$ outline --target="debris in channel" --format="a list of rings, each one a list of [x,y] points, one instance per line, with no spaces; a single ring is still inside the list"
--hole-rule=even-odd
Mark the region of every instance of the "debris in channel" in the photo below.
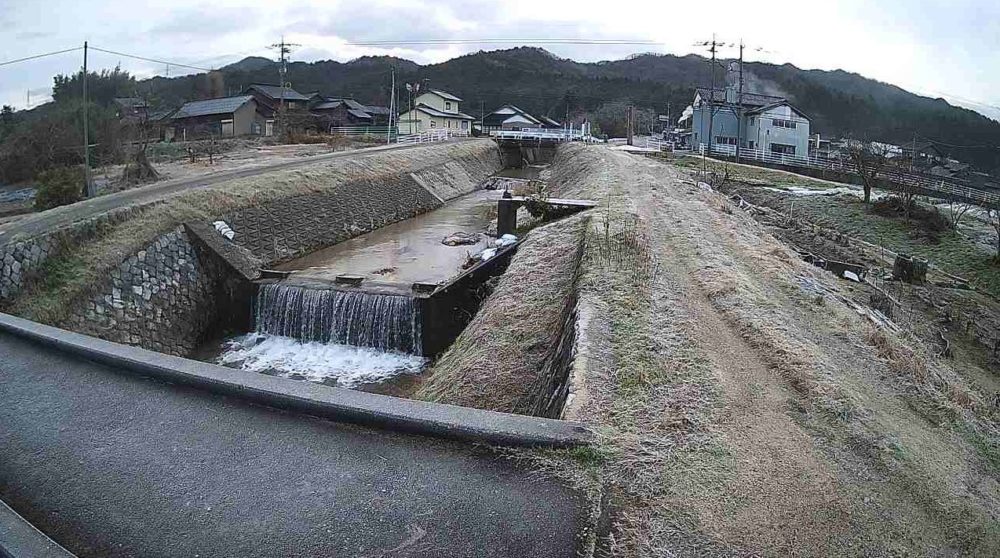
[[[447,246],[470,245],[478,244],[480,236],[479,233],[468,233],[459,231],[452,233],[443,239],[442,243]]]

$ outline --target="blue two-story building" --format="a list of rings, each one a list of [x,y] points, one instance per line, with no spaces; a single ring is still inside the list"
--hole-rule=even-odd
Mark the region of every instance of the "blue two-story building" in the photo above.
[[[746,92],[740,97],[733,86],[713,91],[706,88],[698,88],[693,103],[684,113],[679,124],[683,127],[690,127],[691,146],[695,149],[706,148],[716,152],[735,153],[737,144],[741,146],[741,150],[755,150],[763,153],[806,158],[809,151],[810,122],[808,117],[789,103],[785,98]]]

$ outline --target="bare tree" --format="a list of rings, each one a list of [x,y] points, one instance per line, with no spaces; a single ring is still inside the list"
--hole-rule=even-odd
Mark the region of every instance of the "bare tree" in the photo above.
[[[848,144],[848,153],[851,161],[862,182],[864,193],[864,201],[868,204],[871,200],[871,191],[878,183],[879,176],[885,169],[889,162],[889,146],[881,143],[856,140],[850,140]]]
[[[123,119],[125,131],[123,142],[123,146],[125,153],[125,165],[122,172],[121,181],[125,186],[155,181],[160,177],[149,161],[147,154],[150,142],[154,135],[149,116],[149,103],[147,98],[141,97],[142,103],[134,113]]]
[[[975,204],[961,201],[953,196],[949,196],[948,201],[949,215],[949,219],[952,229],[957,230],[960,222],[965,215]]]

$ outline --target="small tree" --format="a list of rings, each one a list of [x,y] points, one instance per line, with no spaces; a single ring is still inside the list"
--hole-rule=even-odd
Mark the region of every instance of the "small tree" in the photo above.
[[[37,176],[38,186],[34,205],[37,210],[44,210],[63,205],[74,203],[82,199],[81,185],[84,179],[84,174],[82,166],[56,168],[42,172]]]
[[[149,144],[153,133],[149,118],[149,104],[148,99],[144,97],[142,107],[135,115],[131,115],[123,120],[125,131],[123,141],[123,145],[125,153],[125,165],[122,172],[121,182],[126,185],[139,184],[156,180],[160,177],[149,161],[147,156]]]
[[[1000,208],[989,208],[986,212],[988,222],[993,228],[997,236],[997,250],[996,259],[1000,262]]]
[[[871,200],[871,194],[873,187],[877,186],[880,173],[884,170],[889,161],[889,147],[884,144],[868,141],[850,140],[848,147],[848,153],[851,161],[862,182],[864,193],[864,202],[868,204]]]
[[[953,196],[949,196],[948,200],[949,214],[949,219],[952,229],[957,230],[960,222],[965,215],[974,205],[970,203],[961,201],[957,199]]]

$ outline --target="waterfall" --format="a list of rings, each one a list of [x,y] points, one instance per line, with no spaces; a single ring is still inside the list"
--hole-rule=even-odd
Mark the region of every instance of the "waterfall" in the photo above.
[[[406,296],[310,288],[279,284],[262,285],[256,297],[255,326],[257,332],[294,338],[303,341],[340,344],[375,348],[384,351],[395,351],[421,355],[422,349],[418,311],[413,298]]]

